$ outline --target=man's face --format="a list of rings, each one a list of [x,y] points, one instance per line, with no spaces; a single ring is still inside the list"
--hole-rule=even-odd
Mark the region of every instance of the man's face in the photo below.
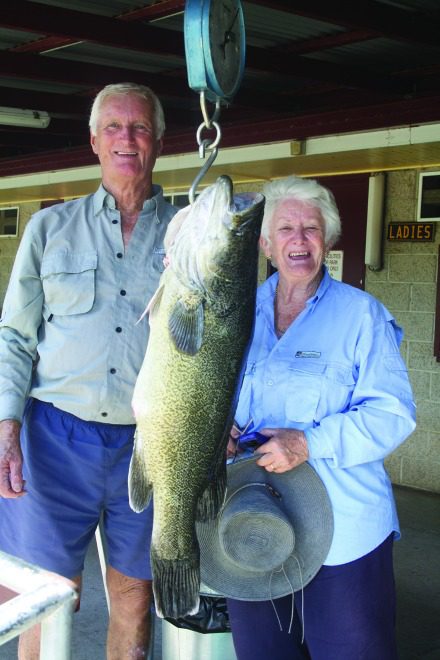
[[[162,140],[156,140],[153,118],[153,111],[150,102],[135,95],[123,94],[108,97],[102,105],[98,120],[96,135],[91,134],[90,140],[93,151],[98,155],[101,165],[103,182],[136,183],[151,182],[151,175],[156,159],[162,150]]]

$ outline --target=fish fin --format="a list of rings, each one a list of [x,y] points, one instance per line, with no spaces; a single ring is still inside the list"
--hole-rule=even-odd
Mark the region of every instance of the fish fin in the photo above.
[[[145,309],[139,318],[136,322],[136,326],[148,313],[151,319],[157,311],[159,307],[162,297],[164,289],[164,285],[158,286],[158,288]]]
[[[155,609],[159,617],[176,619],[190,614],[194,614],[198,611],[200,602],[200,580],[199,557],[196,553],[192,558],[171,560],[160,559],[152,546],[150,556],[153,575],[153,586]]]
[[[203,305],[200,299],[196,304],[187,306],[181,299],[175,305],[170,315],[169,324],[169,329],[174,342],[177,349],[190,355],[194,355],[199,351],[202,344],[204,325],[204,314]]]
[[[148,478],[142,459],[142,455],[141,450],[142,444],[139,432],[136,430],[135,435],[134,446],[132,456],[130,462],[128,479],[129,501],[130,506],[135,512],[139,513],[148,507],[152,494],[152,485]]]
[[[226,463],[223,457],[222,461],[218,466],[215,476],[214,476],[198,501],[197,505],[196,520],[202,522],[211,520],[215,518],[223,505],[226,491]]]
[[[158,288],[151,299],[147,307],[147,310],[151,319],[157,313],[162,299],[165,288],[164,283],[158,287]]]

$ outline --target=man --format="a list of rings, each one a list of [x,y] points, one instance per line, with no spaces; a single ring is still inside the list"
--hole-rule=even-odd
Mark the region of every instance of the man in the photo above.
[[[177,209],[164,201],[161,188],[152,184],[152,170],[161,150],[165,122],[160,102],[149,88],[129,83],[106,86],[95,98],[90,117],[90,143],[101,164],[102,184],[95,194],[39,211],[29,221],[20,244],[4,304],[0,332],[0,498],[0,549],[74,580],[79,587],[86,551],[102,515],[108,551],[107,585],[111,604],[106,654],[109,660],[145,658],[149,640],[151,585],[149,554],[152,511],[135,514],[128,505],[127,475],[134,434],[134,420],[131,409],[132,390],[145,352],[148,336],[148,321],[136,323],[154,292],[163,268],[163,239],[168,223]],[[19,659],[33,660],[39,657],[39,629],[35,628],[19,638]]]

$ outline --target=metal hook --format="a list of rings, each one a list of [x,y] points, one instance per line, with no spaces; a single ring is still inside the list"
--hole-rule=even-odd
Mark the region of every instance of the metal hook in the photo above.
[[[188,195],[190,204],[193,204],[195,200],[195,195],[197,187],[199,183],[209,169],[216,158],[218,153],[218,147],[215,147],[206,162],[202,167],[200,171],[194,180],[190,188]]]
[[[196,190],[199,183],[211,166],[218,154],[218,146],[221,136],[221,130],[219,124],[215,121],[212,120],[210,128],[216,128],[216,136],[213,141],[206,139],[201,139],[202,130],[206,127],[203,122],[199,127],[197,133],[197,141],[199,145],[199,152],[200,158],[204,158],[206,150],[210,150],[212,152],[191,185],[188,195],[190,204],[194,204]]]

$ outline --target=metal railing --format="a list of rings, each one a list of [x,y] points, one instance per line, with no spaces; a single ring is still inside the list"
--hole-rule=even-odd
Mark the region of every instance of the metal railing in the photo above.
[[[18,559],[0,551],[0,584],[19,594],[0,605],[0,646],[22,633],[36,624],[41,622],[40,660],[71,660],[72,617],[78,597],[74,583],[65,578]]]

